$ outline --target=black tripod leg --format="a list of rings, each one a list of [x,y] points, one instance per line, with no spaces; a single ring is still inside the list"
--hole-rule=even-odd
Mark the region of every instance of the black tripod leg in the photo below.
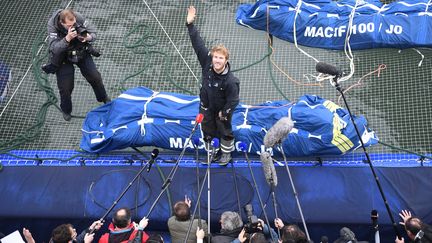
[[[341,88],[339,83],[338,83],[336,77],[334,81],[337,91],[339,91],[341,95],[345,105],[348,111],[350,118],[353,123],[356,133],[360,141],[361,145],[362,148],[365,155],[370,168],[375,179],[375,181],[379,189],[381,196],[383,200],[388,214],[392,223],[392,225],[397,237],[401,240],[401,235],[398,228],[396,223],[392,214],[385,195],[381,185],[378,177],[373,166],[369,155],[366,149],[366,147],[363,141],[359,130],[356,124],[353,116],[346,100],[346,98],[342,89]]]
[[[240,217],[242,217],[240,197],[239,192],[237,180],[236,173],[233,160],[231,160],[232,170],[233,177],[234,183],[237,199],[237,203]]]
[[[272,184],[271,193],[272,197],[273,205],[275,212],[275,218],[279,218],[278,213],[277,203],[276,199],[275,190],[274,186]],[[277,227],[277,231],[279,239],[281,239],[281,235],[279,227],[278,229]]]
[[[266,212],[264,206],[263,201],[259,192],[259,189],[258,189],[256,180],[252,169],[251,164],[246,152],[245,153],[245,157],[247,161],[250,172],[254,185],[259,201],[260,205],[261,208],[265,218],[265,222],[270,228],[270,223]],[[274,239],[273,235],[270,233],[272,240],[272,242],[277,242],[277,239]]]
[[[103,217],[100,218],[100,221],[103,222],[108,215],[114,208],[123,197],[133,184],[140,176],[145,169],[147,168],[148,164],[148,163],[143,167],[142,167],[138,173],[135,176],[131,182],[129,182],[129,183],[119,196],[113,203],[111,206],[103,216]]]
[[[198,192],[200,190],[200,186],[199,175],[200,177],[199,168],[199,163],[200,165],[199,159],[199,155],[198,146],[196,146],[196,155],[195,153],[196,159],[196,174],[197,188]],[[199,201],[198,199],[196,204],[198,208],[198,220],[199,218],[198,225],[201,229],[202,228],[201,221],[200,199]],[[200,198],[200,194],[198,194],[198,198]],[[192,219],[193,221],[193,218]]]
[[[197,210],[199,211],[199,203],[196,203],[193,212],[191,216],[191,222],[190,222],[186,236],[184,240],[184,243],[187,243],[187,241],[191,232],[192,227],[195,215]],[[203,190],[205,185],[205,181],[206,181],[210,172],[210,170],[211,169],[207,168],[205,176],[204,176],[202,184],[199,190],[197,201],[198,202],[200,201]],[[200,225],[201,218],[199,218],[199,223]],[[210,225],[210,221],[208,221],[209,226]],[[201,228],[201,226],[198,227]],[[207,233],[210,234],[210,232]]]
[[[160,199],[163,193],[167,190],[171,183],[173,178],[175,175],[179,167],[179,164],[185,153],[187,146],[184,146],[184,147],[179,156],[174,166],[171,170],[169,174],[164,182],[162,186],[162,189],[160,193],[150,208],[148,213],[146,217],[148,218],[149,214],[150,215],[156,204]],[[199,123],[196,123],[191,132],[188,138],[186,139],[185,144],[187,144],[190,142],[193,135],[194,134]]]
[[[290,182],[293,192],[297,205],[305,232],[308,240],[310,241],[310,237],[305,219],[303,213],[303,212],[298,195],[293,179],[289,168],[288,164],[283,148],[282,144],[279,144],[279,147],[281,152],[283,156],[285,166]]]

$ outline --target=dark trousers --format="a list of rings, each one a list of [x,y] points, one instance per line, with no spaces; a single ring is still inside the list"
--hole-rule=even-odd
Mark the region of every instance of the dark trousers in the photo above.
[[[60,106],[63,112],[69,114],[72,112],[72,106],[71,95],[74,88],[74,73],[75,69],[74,65],[70,62],[66,61],[60,65],[56,73],[57,81],[57,85],[59,90],[61,101]],[[97,101],[102,102],[107,98],[105,87],[104,87],[101,75],[97,69],[95,63],[90,55],[86,55],[76,64],[80,69],[81,73],[91,86],[95,94]]]
[[[233,135],[231,122],[232,120],[232,114],[228,115],[227,121],[223,121],[219,119],[218,112],[212,111],[210,109],[204,110],[200,108],[200,111],[204,116],[201,126],[204,134],[204,139],[206,142],[210,142],[212,138],[216,137],[228,141],[234,140],[234,135]]]

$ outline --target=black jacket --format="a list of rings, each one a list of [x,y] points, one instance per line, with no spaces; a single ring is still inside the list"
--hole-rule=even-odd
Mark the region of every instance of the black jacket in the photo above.
[[[207,108],[214,112],[222,111],[225,117],[232,113],[239,102],[239,80],[231,73],[229,62],[225,70],[222,74],[217,74],[212,67],[212,58],[204,42],[200,36],[198,31],[193,24],[187,25],[192,44],[199,61],[202,68],[202,80],[200,94],[201,105],[203,108]]]
[[[214,234],[211,238],[211,243],[230,243],[237,238],[243,228],[244,227],[240,227],[231,231],[229,231],[222,229],[220,233]]]

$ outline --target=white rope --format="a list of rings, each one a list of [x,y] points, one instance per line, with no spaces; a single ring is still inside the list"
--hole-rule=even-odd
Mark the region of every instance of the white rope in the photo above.
[[[411,48],[418,53],[421,57],[421,59],[418,64],[418,67],[421,67],[422,63],[424,59],[424,56],[421,51],[416,48]],[[402,54],[402,50],[398,50],[399,55],[401,52]]]
[[[144,3],[151,13],[163,31],[179,55],[180,57],[183,61],[189,70],[190,71],[197,82],[199,84],[201,83],[194,73],[187,62],[184,58],[175,44],[172,40],[159,20],[145,0],[143,0]]]
[[[301,52],[306,55],[306,56],[311,58],[317,63],[320,61],[314,57],[313,56],[309,54],[298,46],[297,42],[296,31],[296,20],[300,11],[301,6],[303,1],[301,0],[300,0],[297,5],[294,11],[296,12],[293,24],[293,35],[295,47]]]
[[[418,50],[419,49],[413,48],[420,56],[421,54],[421,59],[419,63],[418,62],[418,67],[421,67],[422,63],[424,59],[424,55]]]
[[[141,124],[141,135],[144,136],[146,135],[145,127],[145,123],[153,119],[149,119],[147,116],[147,107],[150,102],[160,93],[158,92],[154,92],[150,98],[146,101],[144,105],[144,109],[143,114],[141,119],[143,122]]]
[[[9,105],[12,101],[24,80],[28,74],[30,70],[33,65],[33,61],[37,58],[34,58],[29,66],[26,71],[24,75],[21,80],[20,80],[18,85],[12,94],[9,100],[8,101],[0,114],[0,118],[1,118],[3,114]],[[37,57],[40,53],[43,47],[42,45],[38,50],[36,54]],[[73,0],[70,0],[66,7],[67,8],[69,7]],[[46,42],[49,36],[46,36],[44,42]]]
[[[238,126],[239,127],[243,127],[247,126],[248,118],[247,120],[249,110],[249,106],[246,106],[246,108],[244,114],[244,121],[242,125]]]
[[[432,0],[429,0],[426,6],[425,11],[426,12],[428,12],[429,5],[430,5]]]
[[[350,44],[350,38],[352,33],[352,29],[353,21],[357,7],[359,3],[362,0],[356,0],[355,6],[353,8],[349,16],[349,21],[347,33],[345,40],[344,50],[345,54],[349,60],[350,62],[350,71],[349,75],[343,77],[338,80],[340,82],[346,81],[352,77],[355,71],[354,59],[353,56]]]
[[[319,73],[318,75],[306,74],[304,76],[309,82],[310,80],[309,76],[313,78],[313,80],[314,80],[321,83],[322,82],[326,80],[333,80],[334,76],[329,75],[327,74]]]

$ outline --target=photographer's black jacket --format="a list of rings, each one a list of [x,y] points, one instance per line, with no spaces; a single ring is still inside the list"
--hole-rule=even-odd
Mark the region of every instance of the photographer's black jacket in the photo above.
[[[51,55],[62,55],[67,51],[79,48],[79,45],[84,45],[75,38],[72,42],[68,43],[65,38],[68,32],[68,30],[64,28],[60,22],[59,16],[62,9],[58,9],[60,10],[55,11],[52,16],[48,22],[48,31],[49,37],[48,42],[49,50]],[[92,38],[91,42],[94,42],[96,39],[96,30],[94,26],[87,21],[85,19],[80,13],[74,11],[76,18],[76,23],[85,27]]]
[[[222,111],[223,115],[227,116],[232,113],[239,102],[239,79],[232,74],[229,63],[228,62],[226,68],[222,74],[217,74],[212,67],[212,58],[204,42],[200,36],[198,31],[193,23],[187,25],[192,45],[202,68],[202,86],[200,90],[200,98],[201,106],[205,108],[209,108],[211,111],[216,112]]]
[[[223,229],[222,228],[220,233],[215,233],[211,238],[211,243],[231,243],[237,239],[239,235],[243,228],[244,227],[241,227],[230,231]]]

